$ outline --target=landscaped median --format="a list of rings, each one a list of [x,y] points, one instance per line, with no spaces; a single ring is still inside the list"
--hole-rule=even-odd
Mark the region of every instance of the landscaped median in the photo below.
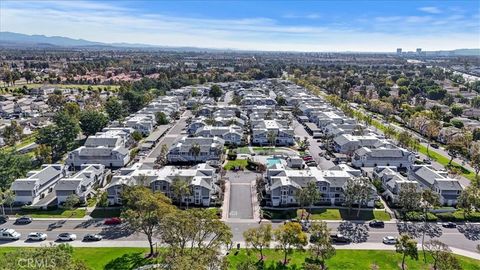
[[[85,208],[79,208],[70,210],[64,209],[59,209],[48,210],[26,209],[22,209],[15,214],[18,216],[29,216],[33,218],[83,218],[86,214],[86,212]]]
[[[371,220],[375,219],[379,220],[388,221],[391,219],[390,215],[384,210],[361,210],[359,215],[357,217],[357,209],[352,209],[349,213],[349,209],[323,208],[318,209],[313,209],[309,218],[312,220]],[[304,218],[308,214],[307,210],[296,209],[288,210],[271,210],[263,209],[264,218],[269,219],[300,219],[303,212]]]

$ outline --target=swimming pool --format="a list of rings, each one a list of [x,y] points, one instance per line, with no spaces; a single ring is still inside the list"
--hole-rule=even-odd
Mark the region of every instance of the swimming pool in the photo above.
[[[267,161],[267,167],[269,167],[275,164],[280,164],[281,162],[281,160],[277,158],[269,158],[265,161]]]

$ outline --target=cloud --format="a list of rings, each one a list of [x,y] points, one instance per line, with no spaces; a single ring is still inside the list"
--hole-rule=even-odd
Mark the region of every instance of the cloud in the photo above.
[[[322,17],[321,15],[317,13],[301,14],[296,14],[290,13],[283,16],[281,17],[288,19],[310,19],[312,20],[319,19]]]
[[[231,18],[191,16],[156,13],[123,6],[112,6],[111,2],[104,3],[90,2],[70,2],[64,1],[58,3],[33,1],[27,3],[7,1],[3,3],[0,12],[0,23],[2,30],[30,34],[56,35],[109,43],[124,42],[171,46],[186,46],[256,50],[333,51],[390,51],[398,47],[411,48],[422,47],[428,49],[450,49],[460,47],[478,47],[478,35],[479,23],[470,17],[453,15],[436,20],[430,16],[388,16],[368,18],[361,20],[335,20],[327,21],[327,17],[314,21],[321,16],[315,13],[304,14],[302,18],[313,20],[296,24],[289,24],[280,18],[256,17]],[[291,13],[291,18],[299,15]]]
[[[419,10],[427,13],[434,14],[439,14],[443,12],[437,7],[431,6],[425,6],[427,7],[423,7],[419,8]]]

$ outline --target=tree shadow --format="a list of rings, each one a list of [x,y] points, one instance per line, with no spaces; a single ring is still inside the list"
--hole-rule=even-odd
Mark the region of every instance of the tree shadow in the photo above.
[[[90,219],[85,221],[84,221],[79,224],[75,226],[75,229],[80,228],[87,228],[93,225],[96,227],[100,226],[104,223],[103,222],[99,220]]]
[[[101,232],[100,233],[103,237],[104,239],[108,239],[110,240],[128,237],[134,233],[134,231],[125,224],[121,224],[117,225],[110,225],[106,227],[103,227]]]
[[[150,263],[150,259],[145,259],[143,253],[139,252],[140,253],[133,253],[125,254],[120,257],[114,259],[107,263],[104,268],[106,270],[120,270],[135,269],[142,266],[147,264]]]

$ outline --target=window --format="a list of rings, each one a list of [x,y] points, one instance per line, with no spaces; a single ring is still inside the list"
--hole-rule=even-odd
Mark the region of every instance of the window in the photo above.
[[[322,191],[326,191],[328,189],[326,187],[322,187]]]

